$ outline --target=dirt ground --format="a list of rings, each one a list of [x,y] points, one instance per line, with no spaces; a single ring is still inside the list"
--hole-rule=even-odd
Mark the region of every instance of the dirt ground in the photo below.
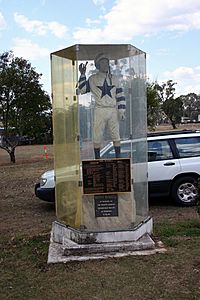
[[[177,125],[177,129],[173,130],[171,125],[166,124],[164,125],[159,125],[156,129],[156,131],[168,131],[183,130],[200,130],[200,123],[192,123],[190,124],[181,124]]]
[[[46,151],[42,145],[34,146],[21,146],[16,149],[16,163],[14,164],[10,163],[9,156],[6,151],[0,149],[0,183],[0,214],[1,220],[0,235],[8,237],[22,236],[25,235],[32,236],[49,233],[51,229],[52,222],[56,219],[54,204],[47,203],[37,198],[34,193],[34,186],[41,174],[45,171],[53,168],[53,149],[52,145],[47,145]],[[171,223],[180,219],[196,219],[198,216],[194,207],[188,208],[178,207],[170,203],[169,199],[162,199],[154,200],[154,199],[150,201],[150,215],[152,215],[155,222],[169,221]]]
[[[54,205],[42,201],[35,197],[34,192],[34,186],[41,174],[46,170],[53,168],[53,164],[52,145],[47,145],[46,151],[43,146],[37,145],[39,146],[21,146],[16,148],[16,163],[14,164],[10,163],[9,156],[6,151],[0,149],[0,183],[1,181],[0,190],[0,206],[1,224],[0,233],[3,235],[12,237],[22,235],[36,235],[50,232],[52,221],[55,220],[55,209]]]

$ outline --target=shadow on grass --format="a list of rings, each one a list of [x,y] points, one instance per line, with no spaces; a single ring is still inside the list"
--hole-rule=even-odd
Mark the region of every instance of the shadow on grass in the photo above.
[[[56,208],[55,203],[41,201],[40,205],[41,209],[42,210],[46,212],[51,212],[56,210]]]
[[[170,197],[155,197],[153,198],[149,198],[149,205],[152,206],[176,206],[176,205]]]

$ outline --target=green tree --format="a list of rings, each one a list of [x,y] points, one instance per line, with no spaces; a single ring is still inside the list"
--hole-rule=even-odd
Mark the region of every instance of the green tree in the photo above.
[[[152,130],[155,130],[155,128],[159,119],[159,116],[161,112],[160,109],[160,105],[158,93],[156,88],[156,84],[154,83],[147,82],[147,123],[148,127]]]
[[[11,162],[15,162],[15,149],[19,144],[19,140],[16,136],[27,136],[37,140],[41,135],[51,130],[51,104],[50,99],[46,92],[42,90],[42,85],[38,82],[43,74],[38,74],[28,61],[22,58],[15,57],[11,51],[0,54],[0,120],[4,129],[4,137],[0,147],[8,152],[10,156]]]
[[[168,80],[167,82],[160,85],[157,82],[156,87],[156,88],[158,92],[158,95],[160,99],[161,107],[163,111],[170,121],[172,126],[173,126],[173,129],[176,129],[176,125],[181,122],[181,117],[183,114],[183,103],[180,97],[176,98],[175,97],[175,87],[173,87],[177,84],[171,80]]]
[[[196,120],[198,119],[198,115],[200,115],[200,95],[198,95],[194,93],[190,93],[186,95],[182,95],[179,97],[183,103],[184,111],[184,115],[182,116],[190,118],[192,120]]]

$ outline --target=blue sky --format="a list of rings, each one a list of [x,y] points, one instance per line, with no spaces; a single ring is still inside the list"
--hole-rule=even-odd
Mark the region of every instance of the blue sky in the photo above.
[[[41,82],[45,90],[50,93],[50,53],[75,44],[93,44],[97,43],[131,44],[147,53],[147,77],[152,81],[165,82],[170,79],[177,83],[176,88],[177,95],[192,92],[200,94],[200,61],[199,57],[200,39],[200,0],[121,0],[42,0],[0,0],[0,53],[13,49],[14,55],[28,59],[37,72],[43,74]]]

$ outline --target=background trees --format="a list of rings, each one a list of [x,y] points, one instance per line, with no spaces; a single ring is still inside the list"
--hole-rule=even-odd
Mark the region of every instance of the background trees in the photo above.
[[[148,127],[152,130],[154,130],[158,121],[162,114],[158,92],[155,83],[151,83],[147,82],[147,121]]]
[[[191,120],[196,120],[198,119],[198,115],[200,115],[200,95],[196,95],[195,93],[190,93],[186,95],[182,95],[179,97],[183,104],[183,117],[186,117],[190,119]]]
[[[0,147],[8,152],[10,156],[11,162],[15,162],[15,149],[20,143],[23,137],[33,140],[36,143],[45,143],[52,142],[52,108],[49,95],[43,90],[40,81],[42,74],[38,74],[28,61],[22,58],[14,57],[13,53],[11,51],[0,54],[0,127],[4,129],[3,138],[0,136]],[[158,84],[158,82],[147,82],[147,119],[148,127],[152,130],[164,120],[168,120],[174,129],[180,123],[182,117],[197,121],[200,114],[200,95],[192,93],[175,97],[175,87],[176,83],[169,79],[166,83]],[[85,119],[89,118],[89,108],[85,108],[80,106],[80,110],[83,117],[80,121],[81,127],[81,135],[89,136],[91,129],[85,122]],[[134,80],[133,85],[138,83]],[[124,89],[128,88],[125,84]]]
[[[196,95],[195,93],[190,93],[186,95],[182,95],[178,97],[175,97],[175,87],[176,83],[169,79],[166,83],[158,84],[157,82],[149,83],[147,81],[147,120],[148,126],[151,130],[155,128],[157,124],[159,124],[165,120],[171,123],[173,129],[176,129],[177,125],[180,124],[183,117],[187,117],[191,121],[198,121],[198,117],[200,114],[200,95]]]
[[[164,83],[160,85],[157,82],[156,87],[158,95],[161,105],[162,110],[170,121],[174,129],[176,129],[176,124],[180,123],[182,115],[183,115],[183,104],[181,100],[181,98],[175,98],[175,88],[176,82],[175,84],[172,80],[168,80],[167,83]]]
[[[41,138],[41,134],[46,134],[51,132],[51,104],[49,96],[42,88],[42,85],[38,82],[43,74],[38,74],[28,61],[22,58],[14,57],[13,53],[11,52],[6,52],[0,55],[0,121],[4,130],[4,135],[0,145],[0,147],[9,153],[11,161],[15,163],[15,148],[19,143],[21,137],[26,136],[33,139],[37,142]]]

